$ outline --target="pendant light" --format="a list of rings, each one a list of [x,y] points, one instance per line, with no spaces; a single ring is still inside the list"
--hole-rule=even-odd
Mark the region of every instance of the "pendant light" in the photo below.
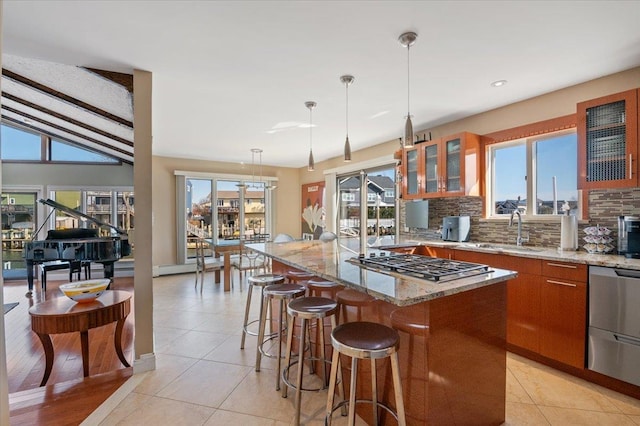
[[[259,158],[260,178],[260,182],[263,182],[263,178],[262,159],[262,154],[263,150],[259,149]],[[276,185],[272,185],[271,181],[267,181],[269,182],[264,184],[264,188],[267,190],[272,190],[277,188],[277,186]]]
[[[349,127],[348,114],[348,89],[349,85],[353,83],[354,77],[350,75],[344,75],[340,77],[340,81],[345,85],[346,89],[346,138],[344,148],[344,162],[351,162],[351,149],[349,139],[348,131]]]
[[[409,54],[410,48],[415,42],[417,38],[417,34],[414,32],[408,32],[401,34],[398,40],[402,46],[407,48],[407,109],[408,109],[405,126],[404,139],[404,147],[407,148],[412,147],[414,138],[413,128],[411,120],[410,107],[410,71]]]
[[[310,134],[310,149],[308,161],[308,171],[314,171],[315,166],[312,149],[312,112],[313,108],[315,108],[317,104],[313,101],[307,101],[306,103],[305,101],[305,106],[309,109],[310,113],[310,122],[309,126]]]
[[[261,157],[262,149],[257,148],[253,148],[251,149],[252,155],[252,179],[251,183],[249,187],[257,188],[259,186],[256,184],[255,177],[254,169],[255,163],[255,154],[260,154],[260,158]]]

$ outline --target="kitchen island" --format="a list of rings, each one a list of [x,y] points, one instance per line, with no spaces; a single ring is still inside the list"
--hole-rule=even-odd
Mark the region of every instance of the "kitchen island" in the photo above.
[[[296,241],[287,243],[264,243],[247,245],[252,249],[271,257],[274,274],[294,269],[310,272],[320,278],[337,282],[347,287],[373,296],[374,301],[361,310],[362,320],[394,325],[399,330],[401,341],[399,356],[407,423],[415,425],[433,424],[484,425],[499,425],[505,421],[506,367],[506,281],[516,276],[515,272],[493,268],[484,274],[438,282],[400,275],[394,272],[379,272],[363,268],[349,261],[357,255],[338,246],[336,242],[306,241]],[[393,407],[393,396],[389,363],[378,363],[379,387],[382,399]],[[363,377],[359,382],[363,387],[357,398],[370,395],[368,371],[362,371]],[[359,416],[370,422],[370,407],[358,407]],[[426,326],[421,333],[408,333],[411,323]],[[379,255],[381,250],[369,249],[367,255]],[[347,387],[349,371],[343,366]],[[353,320],[356,316],[343,317],[339,321]],[[390,418],[383,418],[383,424],[390,422]],[[404,320],[405,324],[399,324],[397,319]]]

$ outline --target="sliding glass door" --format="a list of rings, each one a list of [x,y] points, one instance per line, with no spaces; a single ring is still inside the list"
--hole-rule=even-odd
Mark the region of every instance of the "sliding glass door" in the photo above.
[[[383,244],[392,244],[395,240],[397,228],[396,223],[397,210],[396,205],[396,195],[395,166],[367,170],[338,177],[337,184],[338,229],[339,243],[346,248],[361,253],[363,245],[372,246]]]

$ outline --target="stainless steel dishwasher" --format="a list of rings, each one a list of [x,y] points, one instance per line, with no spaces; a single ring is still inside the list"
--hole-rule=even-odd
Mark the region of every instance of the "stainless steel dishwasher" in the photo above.
[[[640,386],[640,271],[625,269],[589,266],[589,318],[588,341],[588,369]]]

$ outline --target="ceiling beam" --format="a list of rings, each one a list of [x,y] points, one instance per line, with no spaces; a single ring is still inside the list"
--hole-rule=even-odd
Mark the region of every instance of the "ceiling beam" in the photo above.
[[[11,94],[4,91],[2,93],[2,97],[41,112],[83,128],[92,132],[113,140],[117,141],[125,145],[133,147],[133,142],[121,137],[102,130],[70,117],[44,107]]]
[[[85,67],[81,67],[83,68],[124,87],[129,93],[133,94],[133,75],[129,74],[115,72]]]
[[[87,103],[58,91],[32,80],[13,72],[3,68],[2,71],[2,76],[15,82],[39,91],[46,94],[102,117],[133,129],[133,124],[132,122]]]

